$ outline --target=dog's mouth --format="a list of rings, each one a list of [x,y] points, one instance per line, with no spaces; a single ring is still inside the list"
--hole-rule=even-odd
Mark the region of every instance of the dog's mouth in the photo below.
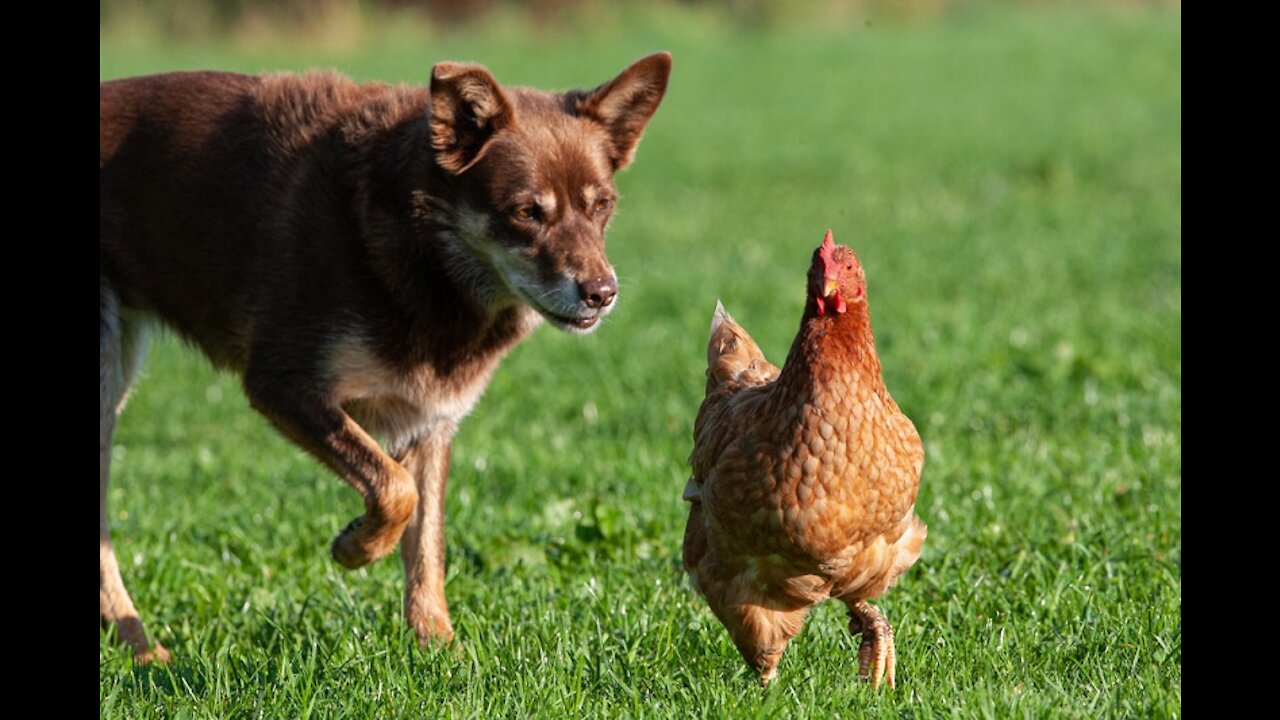
[[[554,324],[562,329],[574,332],[586,332],[592,330],[598,323],[601,317],[599,314],[586,317],[574,317],[561,315],[534,304],[535,309]]]
[[[574,316],[562,314],[551,310],[532,299],[529,294],[520,289],[516,291],[527,304],[557,327],[565,331],[584,334],[592,331],[606,312],[601,312],[588,316]]]

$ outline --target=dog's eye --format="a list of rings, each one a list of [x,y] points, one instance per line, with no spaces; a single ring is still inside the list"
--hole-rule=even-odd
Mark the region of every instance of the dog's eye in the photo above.
[[[516,208],[513,212],[513,216],[519,221],[526,222],[538,221],[541,217],[541,213],[540,208],[536,205],[523,205]]]
[[[601,214],[609,210],[613,204],[613,200],[608,198],[598,198],[594,204],[594,212],[597,214]]]

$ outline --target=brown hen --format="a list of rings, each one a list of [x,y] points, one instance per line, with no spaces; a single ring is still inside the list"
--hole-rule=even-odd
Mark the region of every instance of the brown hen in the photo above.
[[[684,540],[684,564],[692,579],[764,685],[773,679],[787,643],[800,632],[809,607],[832,597],[850,608],[849,632],[862,635],[858,672],[875,686],[885,678],[895,685],[895,647],[890,623],[866,600],[880,596],[918,559],[927,528],[913,513],[924,456],[920,435],[886,390],[870,326],[864,271],[852,249],[834,244],[830,230],[814,254],[808,277],[808,295],[799,333],[781,370],[769,363],[749,335],[718,304],[710,330],[706,396],[695,422],[692,473],[683,498],[692,503]]]

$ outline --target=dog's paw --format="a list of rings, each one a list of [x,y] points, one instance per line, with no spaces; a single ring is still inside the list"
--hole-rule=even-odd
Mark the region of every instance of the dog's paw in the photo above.
[[[369,522],[365,516],[360,516],[349,523],[335,538],[331,545],[331,555],[340,564],[349,569],[359,569],[389,554],[395,547],[399,539],[399,534],[387,532],[387,526],[383,525],[380,532],[371,532]]]
[[[410,621],[418,638],[420,647],[424,649],[447,646],[450,650],[460,654],[462,650],[461,643],[456,640],[454,630],[447,614],[431,613],[424,613],[413,617]]]
[[[164,665],[170,664],[171,656],[168,650],[158,643],[153,643],[147,650],[135,652],[133,659],[135,664],[144,665],[153,663]]]

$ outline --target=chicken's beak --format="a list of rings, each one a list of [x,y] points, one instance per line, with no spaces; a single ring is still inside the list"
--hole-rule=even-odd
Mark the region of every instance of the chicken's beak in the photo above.
[[[847,309],[847,305],[840,291],[839,281],[835,278],[825,277],[823,287],[823,299],[829,301],[834,301],[834,310],[839,314],[843,314]]]
[[[829,298],[839,290],[839,284],[837,279],[827,277],[824,281],[822,293],[824,298]]]

